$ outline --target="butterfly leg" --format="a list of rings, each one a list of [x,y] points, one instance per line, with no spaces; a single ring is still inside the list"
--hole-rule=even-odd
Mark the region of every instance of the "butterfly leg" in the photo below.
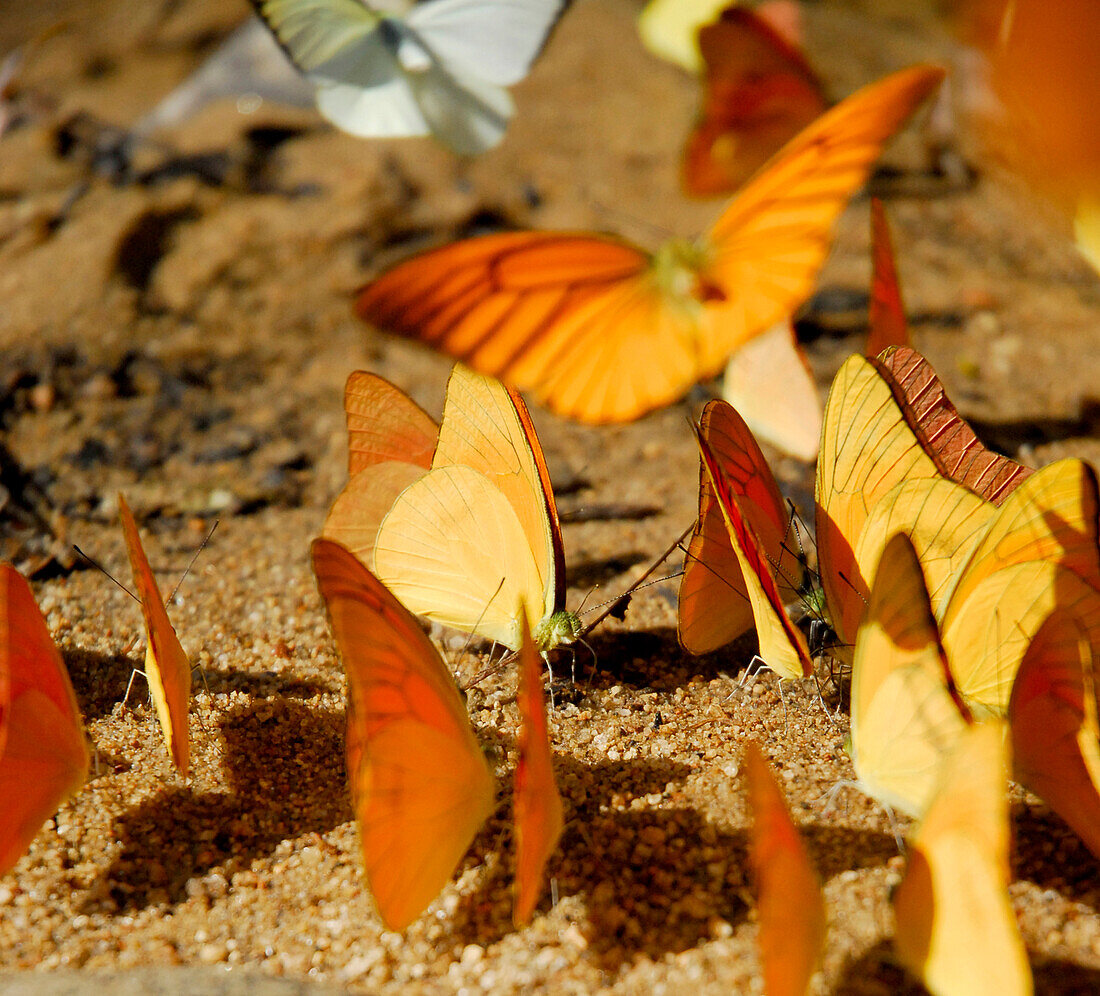
[[[541,654],[548,674],[548,688],[551,710],[556,709],[553,688],[553,683],[554,677],[550,661],[548,652],[542,650]]]

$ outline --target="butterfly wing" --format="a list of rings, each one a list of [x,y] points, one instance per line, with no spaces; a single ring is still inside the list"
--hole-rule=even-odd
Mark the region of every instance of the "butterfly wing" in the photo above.
[[[780,789],[758,746],[750,740],[744,754],[746,775],[753,820],[751,855],[757,890],[759,944],[764,977],[764,991],[771,996],[804,996],[821,957],[826,935],[826,913],[819,880],[811,864],[804,845],[791,819]]]
[[[514,817],[516,833],[516,858],[514,921],[517,927],[530,921],[541,891],[546,863],[556,846],[564,825],[562,803],[554,778],[541,676],[541,661],[528,629],[524,623],[519,663],[519,686],[517,701],[522,723],[514,791]]]
[[[862,788],[879,802],[915,817],[925,812],[936,786],[943,758],[952,750],[971,720],[959,698],[940,638],[917,552],[904,532],[889,540],[874,576],[867,616],[859,629],[853,659],[851,697],[851,737],[853,761]]]
[[[934,613],[943,609],[952,586],[996,516],[996,508],[964,487],[945,478],[927,478],[903,481],[892,489],[869,511],[856,544],[855,555],[859,578],[873,578],[889,538],[900,531],[906,534],[916,551],[922,570]]]
[[[957,663],[956,677],[963,694],[984,709],[1002,716],[1007,708],[1012,682],[1027,647],[1042,621],[1057,607],[1075,611],[1091,638],[1100,636],[1100,547],[1098,543],[1098,515],[1100,507],[1095,471],[1080,460],[1059,460],[1027,477],[1005,500],[946,595],[945,607],[940,611],[941,632],[951,660]]]
[[[349,443],[349,482],[335,501],[325,521],[323,535],[349,549],[369,567],[373,567],[373,550],[379,527],[399,494],[429,469],[438,439],[439,429],[435,422],[401,390],[381,377],[364,371],[354,371],[346,382],[344,401]]]
[[[681,644],[693,654],[706,653],[728,644],[753,624],[752,610],[739,561],[734,549],[705,464],[701,459],[699,516],[688,548],[679,593],[678,628]],[[729,487],[742,497],[742,507],[751,519],[770,562],[779,566],[780,587],[789,570],[802,570],[784,548],[789,519],[780,490],[748,426],[733,407],[723,402],[711,401],[704,407],[698,429]],[[788,585],[782,597],[796,597],[796,592]]]
[[[390,461],[404,462],[426,469],[430,468],[440,428],[409,396],[385,379],[365,371],[355,371],[347,378],[344,401],[349,447],[348,472],[350,476],[370,466]]]
[[[467,466],[485,475],[505,496],[519,520],[543,582],[544,597],[531,609],[541,606],[545,615],[564,607],[565,595],[564,554],[557,512],[544,455],[528,411],[521,397],[495,380],[458,365],[452,370],[433,468],[452,465]]]
[[[621,241],[597,236],[527,232],[485,236],[452,244],[400,263],[362,290],[355,306],[358,314],[378,327],[424,341],[481,372],[500,378],[520,390],[528,391],[556,412],[593,423],[628,420],[677,399],[696,378],[693,343],[699,338],[700,309],[692,299],[672,307],[649,255]]]
[[[374,548],[381,524],[401,493],[426,473],[424,468],[412,463],[389,461],[371,466],[355,474],[335,500],[325,520],[322,535],[348,548],[368,567],[374,567]]]
[[[1008,710],[1013,760],[1014,778],[1049,804],[1077,833],[1094,854],[1100,855],[1100,732],[1091,647],[1085,630],[1071,613],[1056,609],[1037,631],[1023,657],[1013,684]]]
[[[788,321],[782,321],[766,332],[753,339],[730,356],[723,378],[722,397],[739,412],[757,437],[800,460],[813,461],[819,449],[822,420],[822,407],[814,377],[798,344],[793,327]],[[783,397],[783,404],[775,403],[778,397]]]
[[[145,671],[150,692],[169,754],[181,775],[187,776],[190,755],[188,729],[188,718],[191,678],[190,664],[169,619],[154,576],[140,539],[135,520],[121,493],[118,498],[121,519],[135,585],[141,603],[146,632],[147,644]]]
[[[701,273],[708,283],[721,290],[723,300],[708,304],[712,317],[711,335],[700,345],[699,367],[701,375],[715,374],[733,351],[789,314],[808,297],[829,249],[832,226],[851,197],[864,182],[887,141],[943,79],[942,69],[919,65],[890,75],[857,91],[799,133],[756,173],[711,227],[703,243],[709,255]]]
[[[494,804],[494,781],[469,724],[464,703],[438,654],[411,615],[352,554],[336,544],[320,538],[312,546],[313,566],[347,675],[347,769],[360,835],[366,875],[380,915],[389,929],[403,930],[430,904],[449,879]]]
[[[995,505],[1001,505],[1009,495],[1032,471],[1028,468],[985,447],[957,412],[930,364],[915,350],[903,346],[890,350],[874,362],[878,370],[888,381],[914,433],[945,476],[967,487]]]
[[[546,594],[544,580],[520,521],[505,496],[486,476],[468,467],[447,466],[433,469],[403,491],[383,521],[375,542],[374,561],[379,577],[410,611],[467,632],[472,632],[516,650],[520,645],[521,618],[525,610],[532,630],[541,622]]]
[[[909,346],[908,324],[901,293],[892,241],[884,206],[878,198],[871,198],[872,246],[872,283],[869,310],[869,330],[866,356],[876,357],[889,346]]]
[[[4,801],[4,816],[0,830],[0,874],[5,874],[25,852],[43,824],[63,802],[83,785],[90,760],[77,702],[62,659],[25,579],[11,565],[0,565],[0,796]]]
[[[902,963],[934,993],[963,993],[990,996],[1022,996],[1033,991],[1028,961],[1007,890],[1009,833],[1006,790],[1005,733],[1000,724],[984,723],[964,731],[955,750],[947,757],[931,804],[911,842],[908,867],[893,897],[896,925],[895,947]]]
[[[407,16],[406,22],[449,70],[462,79],[472,76],[498,86],[511,86],[523,79],[546,42],[548,35],[567,5],[567,0],[432,0],[416,4]]]
[[[724,10],[718,19],[698,30],[698,46],[705,64],[703,109],[685,148],[682,177],[685,191],[692,196],[703,197],[729,193],[737,189],[781,147],[828,109],[819,81],[798,49],[756,12],[735,5]]]
[[[870,511],[892,488],[905,481],[932,480],[942,476],[934,460],[926,453],[894,397],[890,385],[871,361],[854,354],[843,364],[834,379],[826,404],[816,482],[816,529],[819,570],[835,628],[842,641],[851,644],[864,609],[870,582],[860,572],[855,551]]]
[[[812,674],[812,664],[805,638],[802,633],[791,621],[784,607],[784,601],[765,550],[753,526],[744,513],[741,501],[726,478],[704,439],[699,435],[699,445],[706,471],[718,505],[725,521],[730,541],[739,564],[751,606],[759,642],[759,655],[771,669],[785,679],[800,678]]]
[[[638,30],[643,43],[656,56],[678,65],[693,74],[704,68],[697,38],[700,28],[713,20],[730,0],[650,0],[638,18]]]

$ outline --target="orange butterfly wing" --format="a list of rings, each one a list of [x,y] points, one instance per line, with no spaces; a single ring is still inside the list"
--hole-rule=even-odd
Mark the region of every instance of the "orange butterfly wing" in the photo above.
[[[119,509],[135,585],[141,603],[147,638],[145,672],[150,691],[169,754],[181,775],[187,776],[190,756],[188,729],[188,716],[191,680],[190,664],[167,615],[164,603],[140,539],[135,520],[124,498],[119,494]]]
[[[495,803],[493,778],[470,726],[462,698],[438,654],[413,617],[347,549],[322,538],[312,545],[313,565],[348,679],[346,761],[367,878],[381,918],[389,929],[402,930],[421,914],[444,887]]]
[[[419,339],[521,390],[528,390],[556,412],[593,423],[630,420],[678,399],[696,380],[718,373],[730,353],[786,316],[805,299],[827,254],[833,222],[867,175],[883,144],[943,78],[940,69],[920,67],[897,73],[854,94],[793,139],[750,182],[697,244],[670,242],[653,257],[612,237],[545,233],[508,233],[463,241],[408,260],[387,271],[362,291],[355,306],[359,315],[379,327]]]
[[[759,943],[764,976],[764,991],[770,996],[803,996],[821,957],[826,934],[826,913],[819,880],[811,864],[804,845],[791,819],[780,789],[757,744],[749,740],[744,753],[748,791],[753,813],[751,856],[757,889]]]
[[[0,565],[0,796],[4,801],[4,816],[0,826],[0,876],[9,870],[30,845],[45,820],[84,783],[90,761],[77,701],[62,659],[25,579],[11,565]]]
[[[348,468],[350,479],[335,501],[325,521],[323,535],[352,550],[365,564],[373,565],[373,551],[380,524],[399,494],[430,468],[440,428],[408,395],[383,378],[365,371],[354,371],[347,379],[344,398],[349,447]]]
[[[688,548],[679,593],[678,628],[681,644],[693,654],[706,653],[728,644],[752,625],[753,615],[739,562],[736,555],[705,464],[700,461],[699,516]],[[725,402],[711,401],[704,408],[698,428],[730,489],[741,497],[741,507],[751,520],[770,561],[787,569],[802,569],[782,547],[788,531],[789,518],[780,490],[754,437],[737,411]],[[779,571],[786,598],[796,596],[797,592],[783,582],[784,569]]]
[[[1071,613],[1055,609],[1033,637],[1014,680],[1008,709],[1015,779],[1045,800],[1076,832],[1095,855],[1100,857],[1100,732],[1092,653],[1086,631]]]
[[[705,63],[703,108],[685,149],[682,174],[684,190],[690,195],[700,197],[729,193],[737,189],[784,144],[828,109],[821,85],[801,53],[761,16],[743,7],[729,7],[717,20],[698,31],[698,43]]]
[[[726,477],[706,441],[699,435],[698,440],[707,475],[714,492],[716,502],[725,521],[730,542],[738,561],[752,611],[759,642],[759,656],[771,669],[784,678],[792,679],[812,675],[813,667],[804,635],[791,621],[784,606],[784,600],[766,551],[754,527],[745,514],[741,500]]]
[[[519,686],[517,701],[522,723],[514,791],[514,818],[516,834],[516,859],[514,921],[517,926],[529,923],[541,891],[546,863],[556,846],[564,825],[562,802],[554,777],[541,675],[541,660],[533,642],[524,616],[522,647],[519,660]]]
[[[889,346],[907,346],[909,342],[908,324],[901,293],[892,241],[884,206],[878,198],[871,198],[872,246],[872,284],[869,311],[869,330],[866,356],[876,357]]]
[[[430,467],[440,428],[408,395],[383,378],[365,371],[354,371],[346,380],[344,400],[349,446],[348,473],[353,475],[367,467],[390,461],[413,464],[426,469]]]

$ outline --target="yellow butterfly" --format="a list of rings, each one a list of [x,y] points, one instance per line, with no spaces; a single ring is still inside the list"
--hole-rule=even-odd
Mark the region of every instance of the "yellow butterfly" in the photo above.
[[[576,616],[564,610],[565,579],[560,527],[541,447],[522,399],[495,380],[456,365],[448,384],[444,415],[432,444],[432,421],[406,397],[382,379],[360,374],[349,385],[355,421],[349,423],[357,471],[331,511],[323,535],[348,544],[411,611],[515,649],[520,648],[521,604],[526,606],[527,621],[542,651],[577,638],[581,628]]]

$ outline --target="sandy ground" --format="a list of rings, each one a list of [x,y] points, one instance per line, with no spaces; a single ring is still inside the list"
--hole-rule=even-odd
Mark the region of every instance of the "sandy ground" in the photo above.
[[[823,879],[831,921],[820,991],[893,994],[906,986],[890,952],[889,892],[903,866],[886,816],[851,787],[843,718],[827,719],[811,692],[763,677],[734,692],[752,642],[697,660],[675,643],[675,580],[637,596],[625,620],[594,633],[598,667],[579,657],[577,683],[560,683],[551,729],[568,825],[550,868],[557,897],[521,932],[511,928],[508,780],[517,744],[512,673],[471,690],[469,711],[501,780],[501,804],[435,906],[402,937],[382,930],[364,886],[343,770],[343,681],[308,565],[308,547],[344,477],[342,381],[363,366],[389,377],[438,415],[448,363],[417,348],[370,333],[350,315],[349,295],[380,266],[439,240],[505,225],[611,229],[652,245],[665,233],[696,233],[718,210],[677,194],[677,156],[697,98],[694,82],[641,50],[628,0],[576,0],[530,78],[515,90],[520,113],[501,148],[468,163],[423,140],[364,143],[335,133],[310,112],[266,107],[250,116],[223,102],[161,138],[173,148],[145,149],[127,183],[97,174],[92,145],[146,112],[246,14],[245,4],[184,0],[177,4],[55,3],[3,5],[0,53],[59,20],[68,28],[41,47],[25,74],[20,124],[0,141],[0,439],[5,445],[4,553],[43,571],[35,590],[71,672],[98,761],[85,790],[63,808],[0,886],[0,989],[6,992],[87,991],[94,970],[117,992],[229,992],[268,978],[271,990],[476,991],[760,992],[739,750],[753,736],[772,759]],[[954,143],[977,177],[963,184],[929,174],[927,141],[912,135],[893,146],[878,186],[889,204],[915,338],[983,438],[1032,465],[1069,453],[1100,461],[1096,425],[1100,284],[1053,225],[975,159],[970,141]],[[563,511],[581,520],[564,526],[572,604],[593,587],[619,592],[694,518],[697,460],[687,421],[707,395],[701,388],[688,401],[629,426],[595,431],[534,412]],[[1100,876],[1095,858],[1036,799],[1015,795],[1012,896],[1042,993],[1100,989]],[[128,575],[115,495],[122,488],[136,510],[163,585],[175,583],[215,519],[221,524],[169,608],[184,645],[201,670],[190,720],[195,772],[185,784],[173,773],[144,695],[120,702],[143,653],[139,608],[99,572],[58,568],[73,542],[122,579]],[[837,96],[895,67],[952,53],[934,19],[904,3],[810,5],[810,55]],[[800,327],[822,388],[846,353],[861,348],[869,264],[866,201],[843,217],[835,253]],[[781,483],[809,516],[810,469],[777,457]],[[477,672],[478,656],[444,641],[460,679]],[[60,523],[60,538],[42,538],[34,512]],[[636,517],[589,519],[609,503]]]

